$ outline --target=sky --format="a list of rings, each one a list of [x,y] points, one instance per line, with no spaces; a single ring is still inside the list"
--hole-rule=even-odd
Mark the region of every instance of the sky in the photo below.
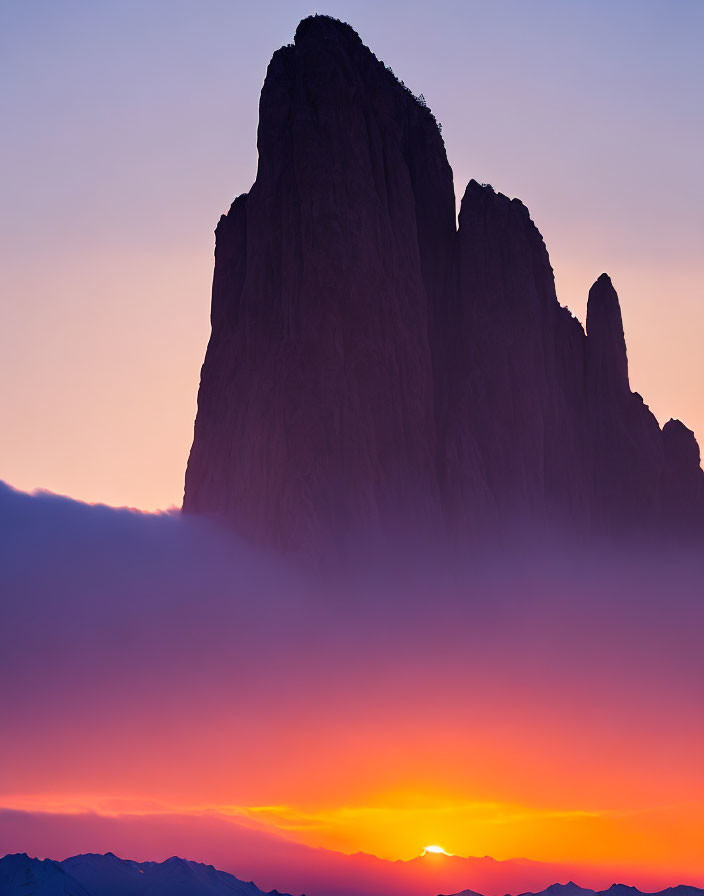
[[[547,242],[561,299],[583,322],[588,288],[603,270],[610,274],[621,297],[633,384],[663,423],[674,415],[703,436],[704,308],[700,253],[704,222],[704,180],[701,169],[704,64],[700,50],[704,8],[699,2],[561,2],[331,2],[319,10],[293,0],[252,4],[221,0],[107,3],[26,1],[0,4],[0,105],[6,133],[0,147],[2,218],[0,225],[0,356],[5,366],[0,406],[4,426],[0,457],[0,478],[22,489],[45,488],[83,500],[152,510],[181,505],[185,464],[191,440],[199,371],[207,341],[214,226],[236,195],[250,188],[256,173],[257,98],[272,51],[290,41],[300,17],[323,11],[352,23],[363,39],[412,89],[424,95],[441,124],[459,197],[471,176],[525,202]]]
[[[109,850],[128,858],[163,860],[174,854],[215,865],[262,886],[314,896],[425,896],[471,888],[491,896],[542,888],[560,879],[605,887],[616,880],[653,889],[680,882],[704,886],[704,773],[702,556],[685,550],[616,551],[594,541],[577,545],[528,543],[510,555],[487,552],[466,568],[409,563],[407,556],[391,558],[388,566],[354,576],[296,570],[199,520],[175,514],[141,514],[0,488],[0,593],[5,594],[0,632],[0,850],[59,858],[80,852]],[[457,856],[493,857],[497,862],[398,866],[394,860],[413,860],[431,843]],[[378,857],[378,863],[341,856],[361,851]],[[520,856],[540,865],[510,862]]]

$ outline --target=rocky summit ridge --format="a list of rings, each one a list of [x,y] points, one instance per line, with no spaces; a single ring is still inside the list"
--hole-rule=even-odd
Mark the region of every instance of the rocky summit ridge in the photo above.
[[[194,439],[187,468],[183,510],[220,518],[251,539],[285,549],[308,551],[364,533],[368,539],[409,529],[460,543],[520,520],[566,524],[585,530],[693,532],[704,527],[704,482],[695,435],[677,420],[660,426],[639,395],[631,390],[619,300],[609,277],[602,273],[589,292],[586,330],[558,301],[548,251],[524,204],[472,179],[465,190],[456,226],[453,178],[438,124],[422,99],[416,98],[344,23],[319,14],[301,21],[293,43],[274,53],[261,91],[256,183],[237,199],[217,225],[210,338],[201,376]]]

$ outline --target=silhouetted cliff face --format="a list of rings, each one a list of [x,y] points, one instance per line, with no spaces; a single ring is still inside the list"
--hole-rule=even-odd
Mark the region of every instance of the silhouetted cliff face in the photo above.
[[[453,371],[449,377],[450,411],[446,435],[450,444],[477,444],[486,479],[503,516],[510,513],[533,515],[556,511],[584,516],[589,504],[588,454],[585,449],[584,333],[579,323],[557,303],[552,269],[543,240],[523,204],[471,181],[462,200],[459,218],[458,247],[459,279],[451,330]],[[457,450],[458,466],[447,474],[449,485],[465,476],[464,451]]]
[[[631,394],[630,390],[626,347],[619,301],[616,292],[608,275],[602,274],[590,289],[587,307],[587,332],[589,339],[589,376],[593,391],[595,402],[627,400]]]
[[[702,508],[704,504],[704,473],[700,466],[700,450],[693,433],[678,420],[671,419],[663,426],[664,456],[664,465],[659,499],[664,519],[669,525],[680,529],[692,527],[700,528],[702,524]]]
[[[547,249],[525,206],[473,181],[466,187],[456,232],[452,176],[439,130],[429,110],[409,93],[346,25],[318,15],[300,22],[293,44],[274,53],[261,94],[258,175],[249,194],[238,197],[217,226],[210,340],[202,373],[194,441],[187,470],[184,510],[221,516],[246,535],[277,546],[306,549],[362,531],[368,537],[400,527],[464,536],[520,517],[569,519],[581,526],[649,524],[686,517],[688,525],[699,524],[704,506],[696,441],[669,424],[665,434],[630,386],[619,301],[606,274],[590,290],[587,331],[558,303]]]
[[[592,448],[595,466],[594,501],[599,517],[609,526],[618,528],[632,524],[656,524],[661,514],[658,498],[664,459],[662,434],[656,419],[644,404],[640,395],[630,391],[626,349],[619,300],[607,274],[602,274],[590,290],[587,308],[587,353],[586,378],[589,401],[589,423],[592,435]]]
[[[261,94],[258,175],[249,195],[239,197],[217,227],[211,337],[203,370],[194,442],[187,473],[184,510],[225,515],[244,531],[277,544],[305,544],[352,527],[391,526],[412,514],[429,522],[440,515],[429,313],[439,303],[454,241],[454,197],[451,173],[435,121],[377,60],[349,27],[320,16],[301,22],[293,44],[274,53]]]

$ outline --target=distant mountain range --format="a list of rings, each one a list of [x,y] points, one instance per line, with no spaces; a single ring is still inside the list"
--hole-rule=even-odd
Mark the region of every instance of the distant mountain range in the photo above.
[[[251,882],[244,882],[230,874],[205,864],[185,860],[174,856],[163,862],[139,862],[121,859],[109,852],[104,855],[96,854],[77,855],[62,861],[42,860],[22,854],[7,855],[0,860],[0,896],[263,896],[264,892]],[[285,896],[274,889],[269,896]]]
[[[76,855],[61,861],[33,858],[24,853],[6,855],[0,861],[0,896],[265,896],[253,882],[245,882],[226,872],[218,870],[211,865],[190,861],[174,856],[163,862],[139,862],[122,859],[109,852],[103,855],[97,854]],[[602,891],[580,887],[571,881],[565,884],[556,883],[537,893],[524,893],[520,896],[644,896],[643,890],[617,883]],[[651,896],[704,896],[704,890],[693,886],[679,885],[659,891]],[[474,890],[465,889],[453,896],[482,896]],[[268,896],[288,896],[272,889]]]
[[[525,893],[520,896],[638,896],[643,893],[638,888],[620,883],[616,883],[604,890],[596,890],[582,887],[571,881],[566,884],[555,883],[538,893]],[[648,896],[700,896],[704,891],[697,887],[682,885],[678,885],[661,890],[654,894]]]

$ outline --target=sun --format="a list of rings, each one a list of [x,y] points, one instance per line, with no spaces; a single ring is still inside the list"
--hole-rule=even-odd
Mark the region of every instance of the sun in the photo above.
[[[428,853],[437,854],[448,856],[452,854],[445,851],[441,846],[437,845],[431,845],[424,847],[424,854]]]

